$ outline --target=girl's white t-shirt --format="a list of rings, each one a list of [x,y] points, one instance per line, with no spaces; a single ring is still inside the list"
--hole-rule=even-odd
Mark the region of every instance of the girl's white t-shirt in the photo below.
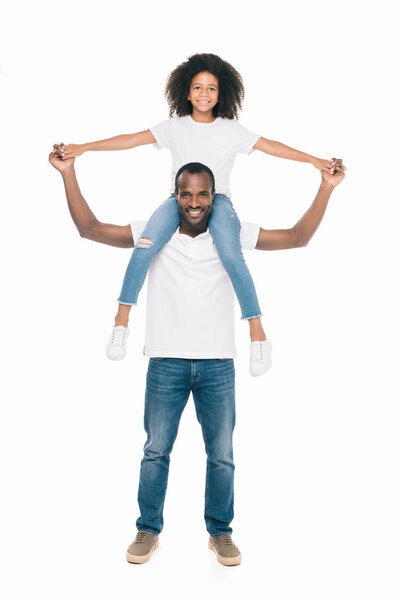
[[[158,149],[166,148],[170,149],[172,157],[171,192],[174,193],[175,176],[180,167],[189,162],[201,162],[210,168],[213,172],[216,184],[216,192],[230,196],[230,188],[229,179],[236,155],[240,153],[250,154],[254,149],[254,145],[261,136],[246,129],[237,120],[218,117],[211,123],[200,123],[194,120],[189,114],[183,117],[174,117],[149,128],[157,142],[153,145]]]

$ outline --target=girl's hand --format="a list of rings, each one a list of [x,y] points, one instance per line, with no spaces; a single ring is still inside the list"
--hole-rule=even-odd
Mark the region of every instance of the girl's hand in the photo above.
[[[344,174],[344,171],[348,169],[342,164],[342,159],[333,158],[329,160],[315,158],[311,161],[314,167],[323,172],[332,174],[339,173]]]
[[[61,158],[64,160],[68,159],[82,155],[85,151],[85,149],[84,144],[74,144],[64,145],[62,142],[60,145],[61,154]]]

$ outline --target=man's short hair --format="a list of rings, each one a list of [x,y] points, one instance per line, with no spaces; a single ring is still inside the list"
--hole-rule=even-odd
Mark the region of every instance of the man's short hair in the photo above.
[[[214,175],[210,168],[203,164],[198,162],[190,162],[180,167],[176,174],[175,181],[175,191],[178,191],[178,186],[177,184],[179,176],[185,171],[187,171],[192,174],[195,174],[205,172],[210,176],[212,183],[212,190],[214,193],[215,187],[215,180]]]

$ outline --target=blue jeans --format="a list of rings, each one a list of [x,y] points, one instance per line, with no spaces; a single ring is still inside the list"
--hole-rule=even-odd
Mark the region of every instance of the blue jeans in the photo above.
[[[233,532],[230,525],[234,515],[234,470],[232,442],[232,436],[235,424],[235,373],[233,359],[204,359],[200,360],[165,358],[150,358],[148,367],[145,402],[144,424],[147,435],[141,467],[138,495],[140,515],[136,522],[137,529],[158,535],[163,529],[163,510],[168,478],[170,456],[177,434],[181,416],[192,390],[198,422],[200,422],[207,455],[207,465],[205,491],[205,511],[204,515],[207,531],[213,537]],[[190,477],[197,476],[194,472],[181,485],[191,486]],[[187,523],[182,523],[182,528],[187,528]]]
[[[262,316],[254,284],[243,256],[240,239],[240,222],[229,198],[222,194],[215,194],[211,214],[209,220],[209,228],[220,259],[230,278],[240,305],[243,319],[247,319]],[[180,224],[180,218],[178,206],[175,196],[171,195],[152,215],[145,228],[142,235],[153,242],[151,246],[141,247],[136,244],[126,271],[118,303],[131,305],[137,303],[138,295],[142,287],[151,261],[169,240]]]

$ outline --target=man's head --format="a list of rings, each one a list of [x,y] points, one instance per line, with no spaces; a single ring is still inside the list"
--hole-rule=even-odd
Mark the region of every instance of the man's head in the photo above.
[[[175,193],[178,203],[181,221],[180,231],[193,236],[199,234],[207,229],[209,216],[212,208],[212,203],[215,193],[215,182],[213,173],[207,166],[201,163],[194,162],[183,165],[178,171],[175,180]]]

